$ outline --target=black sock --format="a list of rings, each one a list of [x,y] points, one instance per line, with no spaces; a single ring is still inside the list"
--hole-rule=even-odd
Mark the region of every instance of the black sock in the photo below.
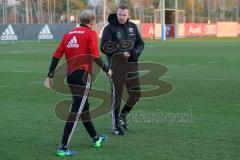
[[[125,116],[132,110],[132,107],[131,107],[126,104],[122,110],[121,113],[124,117]]]

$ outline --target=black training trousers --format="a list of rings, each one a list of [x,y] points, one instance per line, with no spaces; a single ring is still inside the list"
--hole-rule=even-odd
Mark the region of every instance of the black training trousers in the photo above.
[[[119,118],[121,102],[122,99],[124,100],[126,101],[126,105],[130,106],[128,107],[133,107],[137,102],[141,96],[141,90],[140,86],[138,68],[138,64],[135,62],[129,62],[125,59],[124,58],[122,54],[118,54],[113,57],[111,63],[110,61],[111,67],[112,71],[113,69],[112,84],[112,120],[113,130],[115,126],[119,124]],[[126,86],[128,97],[126,99],[123,97],[123,99],[122,96],[125,96],[127,95],[123,93],[124,85]]]
[[[81,118],[82,121],[87,131],[91,138],[93,138],[98,135],[97,134],[93,125],[91,121],[91,118],[89,113],[89,109],[88,96],[90,88],[91,80],[91,74],[87,73],[82,70],[75,70],[71,75],[67,77],[67,81],[72,94],[72,105],[71,112],[65,125],[64,132],[62,139],[62,145],[67,148],[73,133],[75,129],[80,118]]]

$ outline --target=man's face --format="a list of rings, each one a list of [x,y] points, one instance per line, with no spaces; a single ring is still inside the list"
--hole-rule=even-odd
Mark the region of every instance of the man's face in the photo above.
[[[117,14],[117,16],[119,24],[125,24],[127,21],[129,17],[129,10],[125,9],[126,10],[118,9]]]

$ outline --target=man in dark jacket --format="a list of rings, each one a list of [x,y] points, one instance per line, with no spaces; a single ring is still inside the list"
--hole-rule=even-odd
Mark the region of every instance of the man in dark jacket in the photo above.
[[[144,43],[138,30],[137,26],[133,23],[129,21],[129,9],[125,6],[120,6],[117,11],[117,14],[113,14],[109,15],[108,19],[109,23],[104,29],[102,37],[101,46],[101,50],[107,57],[110,66],[113,71],[112,82],[112,90],[113,94],[112,101],[113,112],[112,114],[113,134],[118,135],[125,135],[127,130],[126,116],[137,102],[141,95],[141,93],[138,72],[138,59],[140,55],[144,49]],[[120,110],[121,102],[123,92],[123,88],[124,84],[126,86],[129,96],[120,114]]]

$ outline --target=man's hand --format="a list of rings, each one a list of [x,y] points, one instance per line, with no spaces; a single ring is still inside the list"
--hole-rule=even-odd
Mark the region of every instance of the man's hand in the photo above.
[[[51,89],[51,88],[53,84],[53,78],[51,78],[47,77],[44,83],[44,86],[49,89]]]
[[[107,75],[111,80],[113,72],[110,68],[107,74]]]
[[[124,52],[123,55],[125,59],[128,59],[130,57],[130,53],[128,52]]]

